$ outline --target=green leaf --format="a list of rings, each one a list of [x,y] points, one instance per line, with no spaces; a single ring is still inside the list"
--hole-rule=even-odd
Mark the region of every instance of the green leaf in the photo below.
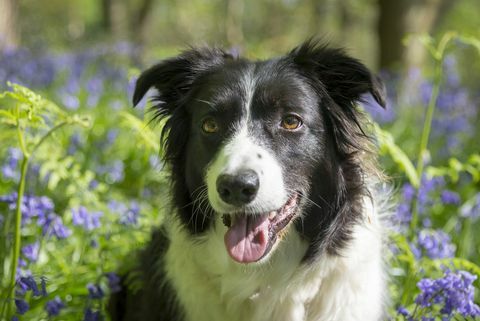
[[[122,117],[122,125],[127,128],[128,128],[137,133],[137,137],[139,137],[143,143],[158,154],[160,147],[158,136],[155,132],[148,128],[148,126],[140,119],[129,113],[125,112],[121,112],[119,117]]]
[[[417,173],[413,164],[409,158],[406,154],[395,142],[393,136],[389,133],[381,129],[378,124],[374,124],[374,129],[379,142],[381,152],[388,153],[401,170],[405,173],[413,187],[419,187],[419,179]]]

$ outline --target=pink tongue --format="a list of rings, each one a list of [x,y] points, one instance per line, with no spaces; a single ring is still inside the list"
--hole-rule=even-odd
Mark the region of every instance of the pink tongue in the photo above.
[[[240,263],[249,263],[257,261],[263,256],[266,250],[268,241],[268,228],[269,224],[268,213],[263,215],[254,217],[243,215],[239,215],[233,219],[232,226],[229,228],[224,237],[224,241],[229,255],[236,261]]]

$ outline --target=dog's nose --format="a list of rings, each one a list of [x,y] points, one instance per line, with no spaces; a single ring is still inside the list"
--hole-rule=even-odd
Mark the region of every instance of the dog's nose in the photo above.
[[[217,179],[216,186],[221,199],[227,203],[235,206],[239,206],[247,204],[255,198],[259,188],[259,176],[252,170],[244,170],[234,175],[224,174],[220,175]]]

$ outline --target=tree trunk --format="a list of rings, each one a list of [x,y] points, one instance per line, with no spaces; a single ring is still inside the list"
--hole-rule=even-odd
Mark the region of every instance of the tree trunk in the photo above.
[[[380,56],[379,68],[397,68],[402,64],[409,66],[416,66],[421,65],[424,60],[426,49],[417,41],[410,42],[407,46],[403,43],[404,37],[410,34],[416,34],[431,33],[443,14],[453,1],[447,0],[379,0],[379,12],[378,29]]]
[[[18,47],[20,40],[18,20],[18,0],[0,0],[0,50],[5,48]]]
[[[153,8],[154,0],[143,0],[138,10],[134,11],[134,13],[130,18],[131,23],[130,24],[130,33],[133,41],[140,44],[144,43],[145,32],[145,28],[147,24],[149,14],[150,14]]]
[[[410,8],[413,4],[413,1],[409,0],[379,0],[379,18],[378,25],[379,47],[379,65],[381,69],[395,67],[403,61],[404,47],[402,43],[402,39],[406,33],[406,23],[405,18]]]
[[[232,46],[242,51],[244,44],[243,24],[244,4],[244,0],[227,0],[226,3],[226,7],[225,30],[227,43]]]
[[[98,2],[101,4],[102,20],[102,27],[104,31],[115,39],[127,39],[128,35],[127,31],[129,27],[128,20],[127,9],[127,5],[126,1],[122,0],[102,0]]]

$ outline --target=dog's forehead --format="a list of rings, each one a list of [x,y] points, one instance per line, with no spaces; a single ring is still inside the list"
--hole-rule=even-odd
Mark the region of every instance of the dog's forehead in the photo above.
[[[243,107],[242,110],[261,105],[267,105],[272,108],[280,106],[298,105],[300,101],[307,101],[311,102],[317,98],[313,96],[313,91],[308,82],[293,69],[280,64],[278,60],[271,60],[267,61],[248,61],[234,62],[216,69],[201,78],[197,84],[196,99],[201,101],[207,104],[209,109],[224,108],[234,108]]]

